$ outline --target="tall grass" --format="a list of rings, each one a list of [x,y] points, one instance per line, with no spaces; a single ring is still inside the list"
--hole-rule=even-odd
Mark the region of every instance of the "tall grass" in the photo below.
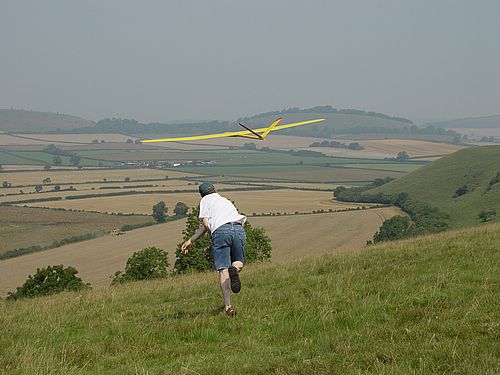
[[[499,263],[500,225],[494,224],[459,232],[453,232],[375,246],[350,253],[305,259],[284,265],[265,264],[246,267],[241,274],[243,289],[232,301],[239,315],[232,320],[222,313],[216,275],[211,273],[186,275],[153,282],[138,282],[116,287],[14,302],[0,301],[0,372],[7,374],[222,374],[230,373],[318,374],[496,374],[500,372],[500,282]]]

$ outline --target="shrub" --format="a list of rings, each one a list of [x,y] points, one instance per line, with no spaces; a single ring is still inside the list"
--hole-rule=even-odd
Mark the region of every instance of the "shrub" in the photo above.
[[[455,195],[452,197],[456,198],[465,194],[470,191],[467,185],[464,185],[460,187],[455,191]]]
[[[491,190],[492,187],[496,184],[500,183],[500,171],[498,172],[497,172],[496,176],[492,178],[489,182],[488,186],[487,191]]]
[[[124,272],[118,270],[113,277],[112,284],[123,283],[121,282],[162,278],[167,277],[169,263],[168,262],[168,253],[161,249],[154,247],[149,247],[135,253],[128,259]]]
[[[213,269],[213,260],[210,248],[211,244],[210,235],[205,235],[191,245],[188,255],[181,252],[181,247],[182,243],[178,244],[176,250],[176,261],[174,265],[174,273],[183,273],[189,271],[203,271]],[[183,242],[192,237],[192,236],[200,226],[200,222],[198,217],[199,213],[199,206],[192,209],[188,215],[185,229],[183,231]]]
[[[496,216],[496,210],[492,209],[488,210],[484,210],[479,213],[478,216],[481,220],[482,222],[486,222],[490,220],[493,220]]]
[[[412,226],[409,218],[405,216],[396,216],[384,221],[378,232],[376,232],[373,238],[373,242],[375,243],[383,241],[400,239],[408,237],[412,230]]]
[[[121,228],[122,231],[129,231],[140,228],[151,226],[157,224],[154,222],[144,222],[146,223],[128,224],[124,224]]]
[[[64,291],[78,291],[90,287],[90,284],[84,284],[81,279],[75,275],[79,272],[73,267],[64,268],[62,264],[39,269],[32,277],[31,274],[22,286],[17,288],[16,292],[9,292],[7,299],[15,300],[20,298],[33,297],[58,293]]]
[[[255,228],[247,221],[244,226],[245,231],[247,239],[246,248],[246,262],[249,263],[257,261],[265,261],[271,259],[271,254],[272,248],[270,239],[265,232],[264,228]]]

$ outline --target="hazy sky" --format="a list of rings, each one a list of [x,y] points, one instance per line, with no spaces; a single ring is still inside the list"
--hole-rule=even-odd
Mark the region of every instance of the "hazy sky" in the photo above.
[[[46,1],[0,0],[0,107],[69,113],[96,120],[106,117],[136,118],[141,121],[166,121],[182,119],[231,119],[271,110],[329,104],[341,108],[355,108],[418,119],[450,118],[496,114],[500,113],[500,0],[330,1],[253,0],[147,1],[114,0]]]

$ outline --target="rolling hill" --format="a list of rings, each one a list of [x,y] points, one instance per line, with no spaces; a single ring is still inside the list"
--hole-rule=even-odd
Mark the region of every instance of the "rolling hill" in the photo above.
[[[15,132],[20,132],[41,133],[51,131],[64,131],[89,126],[94,124],[90,121],[79,117],[56,113],[42,112],[8,109],[0,109],[0,131]]]
[[[493,116],[473,117],[467,118],[457,119],[446,121],[428,123],[427,125],[431,125],[436,127],[447,128],[500,128],[500,115],[491,115]]]
[[[464,149],[437,160],[410,173],[396,180],[377,188],[368,190],[367,193],[397,194],[403,192],[407,192],[413,200],[425,202],[449,214],[451,227],[456,228],[480,224],[478,213],[483,210],[496,209],[498,221],[500,214],[500,183],[489,185],[500,170],[500,146],[483,146]],[[461,195],[456,193],[463,186],[465,193]]]
[[[317,257],[278,265],[266,264],[247,266],[241,274],[243,290],[232,299],[238,314],[232,321],[220,309],[220,298],[214,273],[191,274],[155,281],[130,283],[120,286],[19,301],[0,301],[0,325],[7,328],[0,338],[0,373],[17,374],[226,374],[230,373],[281,374],[498,374],[500,370],[498,324],[500,317],[499,261],[500,223],[476,228],[384,244],[349,253]]]

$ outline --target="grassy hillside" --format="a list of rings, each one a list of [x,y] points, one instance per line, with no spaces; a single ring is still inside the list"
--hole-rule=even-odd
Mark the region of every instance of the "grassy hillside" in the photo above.
[[[497,220],[500,220],[500,187],[498,183],[488,190],[489,183],[500,170],[500,146],[483,146],[460,150],[420,168],[392,182],[375,189],[369,190],[368,193],[375,193],[380,192],[388,194],[404,192],[408,192],[412,199],[425,202],[439,208],[450,215],[450,225],[456,228],[478,224],[480,221],[477,216],[480,211],[494,208],[497,212]],[[454,199],[457,189],[465,185],[469,188],[469,192]]]
[[[494,116],[475,117],[469,118],[457,119],[446,121],[437,122],[426,124],[438,127],[449,128],[500,128],[500,115],[492,115]]]
[[[319,118],[326,118],[327,120],[321,123],[282,131],[282,134],[298,135],[303,136],[316,136],[321,137],[325,134],[330,134],[332,128],[336,134],[355,134],[359,132],[366,133],[371,129],[373,133],[377,133],[398,132],[405,128],[411,127],[411,123],[389,118],[384,118],[359,114],[350,114],[315,111],[314,112],[274,114],[274,113],[255,116],[247,119],[241,120],[252,127],[260,127],[267,126],[278,117],[284,117],[283,123],[288,123],[310,119]]]
[[[5,330],[0,337],[0,372],[11,374],[220,374],[224,373],[325,374],[429,374],[433,373],[496,374],[500,371],[498,324],[500,319],[499,261],[500,224],[493,225],[376,246],[350,254],[320,257],[282,265],[267,264],[248,267],[242,275],[243,290],[233,301],[239,316],[231,320],[221,312],[215,274],[209,273],[183,276],[155,282],[133,283],[114,288],[100,289],[77,294],[69,293],[38,299],[12,302],[0,301],[0,324]]]
[[[8,109],[0,109],[0,130],[4,131],[21,132],[35,132],[33,133],[59,130],[57,129],[67,130],[90,126],[92,122],[82,118],[68,115],[44,112],[40,112]]]

